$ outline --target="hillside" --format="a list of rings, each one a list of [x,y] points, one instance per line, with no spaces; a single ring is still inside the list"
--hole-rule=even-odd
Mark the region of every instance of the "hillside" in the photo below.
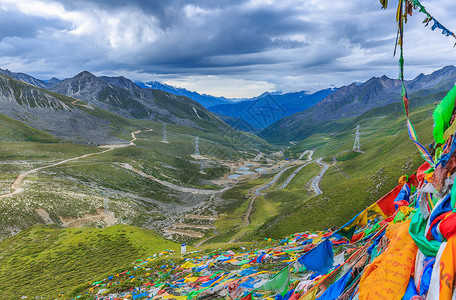
[[[255,134],[259,132],[260,128],[254,126],[250,123],[241,118],[235,117],[214,113],[214,114],[231,127],[236,130],[238,130],[248,132]]]
[[[320,158],[314,161],[323,166],[331,164],[328,176],[321,185],[325,193],[294,203],[284,203],[291,200],[283,194],[270,202],[269,208],[282,197],[282,206],[287,205],[288,209],[277,217],[271,218],[256,232],[247,238],[259,239],[264,234],[281,237],[275,241],[269,238],[255,244],[232,244],[218,245],[165,260],[141,261],[134,266],[121,268],[118,272],[77,288],[67,296],[91,299],[107,298],[218,299],[226,298],[235,299],[349,299],[353,296],[362,299],[381,299],[435,297],[450,299],[455,294],[454,287],[444,279],[452,278],[454,272],[446,268],[454,262],[455,237],[454,210],[451,194],[455,169],[446,160],[454,155],[454,112],[456,89],[454,87],[436,108],[429,105],[413,110],[410,117],[425,144],[432,142],[438,149],[430,162],[425,164],[403,129],[404,115],[397,113],[390,114],[377,109],[356,120],[361,123],[364,135],[360,151],[347,151],[349,132],[343,129],[332,137],[315,136],[294,147],[298,148],[313,143],[317,150],[304,152],[297,160],[301,160],[307,152],[307,165],[313,163],[312,155],[324,153],[329,155],[324,163]],[[257,193],[275,188],[272,182],[255,190],[256,194],[266,199],[275,192]],[[276,192],[292,192],[282,181]],[[444,136],[446,140],[444,146],[438,146],[434,138]],[[273,181],[294,166],[289,166],[280,171]],[[348,126],[354,119],[345,119],[344,123]],[[398,173],[402,175],[393,180],[392,176]],[[435,124],[429,116],[434,113]],[[423,286],[418,289],[415,280]],[[438,155],[441,149],[445,155]]]
[[[0,243],[0,257],[3,262],[0,266],[0,294],[3,299],[17,299],[24,295],[29,298],[40,297],[44,299],[53,299],[61,293],[67,293],[82,283],[89,282],[95,277],[100,276],[100,272],[113,272],[117,269],[133,262],[140,257],[147,257],[166,250],[179,251],[180,245],[164,239],[152,231],[125,225],[117,225],[105,229],[87,228],[80,228],[58,229],[47,226],[36,226],[23,231],[13,237],[6,239]]]
[[[397,182],[397,178],[404,174],[410,174],[422,164],[422,159],[413,143],[409,140],[408,135],[404,127],[405,118],[401,110],[395,113],[381,112],[377,110],[355,119],[340,120],[339,126],[343,129],[330,133],[314,134],[289,149],[289,151],[298,152],[304,149],[314,148],[316,157],[325,156],[324,160],[330,166],[322,180],[320,186],[324,193],[314,197],[313,193],[303,193],[302,190],[292,188],[274,192],[264,197],[274,203],[283,199],[288,199],[288,204],[284,205],[281,213],[265,222],[252,236],[279,237],[294,231],[307,229],[314,230],[336,226],[340,226],[347,221],[347,216],[352,216],[386,194]],[[432,142],[432,120],[431,116],[434,106],[432,104],[413,110],[411,118],[420,140],[425,146]],[[361,132],[360,141],[362,153],[351,151],[353,146],[356,124],[360,124]],[[300,218],[305,214],[307,218]]]
[[[306,110],[284,118],[274,123],[260,132],[260,136],[271,142],[278,143],[285,143],[291,141],[298,141],[304,139],[314,133],[325,132],[335,121],[345,118],[356,117],[372,109],[395,103],[400,103],[401,99],[399,80],[389,78],[385,76],[380,77],[374,77],[361,85],[353,84],[348,86],[342,87],[319,103]],[[411,104],[418,101],[421,105],[436,101],[453,86],[456,81],[456,67],[449,66],[428,75],[421,74],[414,79],[406,82],[408,93]]]
[[[341,119],[325,127],[326,131],[314,134],[286,149],[284,153],[283,167],[275,172],[265,173],[255,181],[243,182],[225,193],[223,197],[237,202],[237,207],[215,222],[220,235],[214,235],[206,242],[249,241],[264,238],[278,238],[297,231],[314,230],[340,225],[356,212],[365,208],[390,190],[400,176],[418,167],[422,160],[414,144],[408,139],[402,107],[398,106],[373,109],[356,118]],[[432,111],[434,106],[432,104],[411,109],[411,118],[421,142],[426,145],[432,141]],[[324,168],[317,162],[320,157],[329,167],[319,185],[323,193],[316,196],[312,181]],[[362,153],[352,152],[356,125],[360,125],[361,135],[360,140]],[[243,221],[249,205],[253,200],[253,208],[247,226],[240,225]],[[305,163],[308,156],[302,154],[313,149],[312,161]],[[272,181],[275,176],[279,176],[276,182],[259,191],[259,188]],[[286,187],[282,188],[288,178],[293,175]]]
[[[253,101],[243,101],[238,103],[224,104],[212,106],[208,108],[212,112],[241,119],[249,124],[254,128],[264,128],[276,121],[293,114],[305,110],[321,101],[336,90],[334,89],[325,89],[312,94],[310,94],[305,91],[294,93],[289,93],[277,95],[273,94],[266,94]]]

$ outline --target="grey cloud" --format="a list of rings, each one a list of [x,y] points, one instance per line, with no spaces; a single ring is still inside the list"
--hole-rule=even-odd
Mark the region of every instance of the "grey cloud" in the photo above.
[[[54,28],[63,29],[67,28],[72,24],[68,24],[68,23],[56,18],[47,19],[42,17],[34,16],[27,15],[23,13],[14,11],[8,11],[0,9],[0,41],[4,38],[9,37],[32,38],[39,34],[41,30],[46,30],[49,28]]]
[[[91,71],[113,73],[122,70],[147,74],[160,74],[164,77],[210,75],[235,77],[248,80],[268,81],[279,87],[291,78],[311,77],[315,74],[327,75],[327,81],[350,83],[354,79],[387,73],[396,68],[396,61],[392,57],[396,29],[394,6],[380,11],[378,1],[355,0],[345,3],[338,1],[321,3],[317,6],[311,6],[307,0],[291,2],[277,0],[277,5],[261,5],[246,7],[246,1],[222,0],[152,0],[59,0],[67,11],[82,12],[90,17],[101,11],[114,15],[125,11],[132,15],[121,24],[127,29],[137,23],[138,18],[155,18],[160,33],[154,41],[147,42],[147,30],[131,30],[139,42],[128,46],[121,44],[116,48],[109,45],[101,35],[71,35],[61,30],[72,27],[68,20],[27,15],[18,11],[5,13],[0,10],[0,57],[14,57],[21,60],[25,66],[41,60],[50,73],[71,75],[85,68]],[[410,30],[410,44],[415,37],[436,39],[437,33],[421,26],[422,15],[416,12],[407,25]],[[202,10],[195,9],[196,17],[186,16],[186,8],[189,4]],[[419,65],[419,56],[410,52],[411,57],[405,59]],[[454,19],[443,11],[442,22]],[[295,80],[303,85],[295,89],[305,89],[306,82]],[[453,5],[450,0],[443,0],[444,4]],[[419,49],[425,49],[421,43]],[[96,26],[107,26],[100,23]],[[427,61],[421,64],[432,64]]]

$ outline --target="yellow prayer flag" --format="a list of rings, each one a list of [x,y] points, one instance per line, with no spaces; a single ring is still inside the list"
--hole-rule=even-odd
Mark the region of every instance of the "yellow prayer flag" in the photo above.
[[[315,288],[310,291],[306,293],[299,298],[299,300],[315,300],[317,291],[317,288]]]
[[[188,261],[182,265],[181,264],[181,268],[187,269],[192,268],[196,266],[196,264],[191,263],[193,262]]]

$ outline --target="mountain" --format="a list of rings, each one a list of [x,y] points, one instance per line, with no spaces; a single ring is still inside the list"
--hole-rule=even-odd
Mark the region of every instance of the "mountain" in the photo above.
[[[356,117],[366,112],[375,108],[401,102],[401,82],[396,79],[392,79],[385,76],[373,77],[364,83],[360,84],[353,83],[349,85],[340,88],[309,109],[284,118],[265,128],[259,135],[271,142],[283,142],[300,140],[328,126],[328,122],[344,118]],[[456,68],[453,66],[448,66],[428,75],[421,74],[412,80],[406,81],[406,86],[411,103],[413,103],[414,99],[419,98],[422,105],[439,99],[432,96],[448,90],[453,87],[456,80]]]
[[[32,85],[41,88],[46,88],[44,89],[50,88],[59,83],[61,81],[60,80],[54,77],[51,79],[47,81],[38,79],[24,73],[19,73],[11,72],[10,70],[6,69],[7,70],[0,69],[0,74],[6,75],[10,77],[21,81]]]
[[[312,94],[305,91],[282,94],[268,93],[261,97],[253,101],[246,101],[235,103],[212,106],[207,109],[218,114],[225,115],[241,119],[250,124],[251,127],[264,128],[276,121],[300,111],[302,111],[310,107],[319,102],[329,95],[333,93],[336,89],[325,89]]]
[[[89,106],[96,106],[115,113],[125,118],[147,120],[159,121],[198,128],[215,129],[226,129],[228,126],[198,103],[184,96],[178,96],[158,90],[141,88],[130,80],[123,77],[98,77],[87,71],[84,71],[75,76],[64,80],[50,89],[55,92],[79,99],[87,102]]]
[[[208,107],[221,104],[229,103],[233,101],[232,99],[228,99],[223,97],[217,97],[209,95],[203,94],[199,94],[199,93],[182,88],[178,88],[170,85],[165,84],[155,81],[151,81],[149,82],[136,82],[137,85],[143,88],[151,89],[155,89],[163,91],[174,94],[174,95],[185,96],[199,103],[205,107]]]
[[[121,140],[111,135],[111,121],[106,117],[100,117],[94,109],[90,109],[81,104],[75,103],[76,99],[48,91],[23,82],[4,75],[0,75],[0,113],[8,116],[14,119],[24,122],[30,126],[51,133],[56,137],[71,141],[93,144],[110,143],[120,142]]]

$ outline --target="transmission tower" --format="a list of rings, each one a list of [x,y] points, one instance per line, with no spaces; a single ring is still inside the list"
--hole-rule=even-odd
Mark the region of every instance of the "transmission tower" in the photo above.
[[[354,145],[353,147],[353,151],[360,152],[360,143],[359,139],[360,133],[359,131],[360,125],[357,125],[356,130],[356,135]]]
[[[200,155],[199,146],[199,137],[196,137],[195,140],[195,156],[199,156]]]

